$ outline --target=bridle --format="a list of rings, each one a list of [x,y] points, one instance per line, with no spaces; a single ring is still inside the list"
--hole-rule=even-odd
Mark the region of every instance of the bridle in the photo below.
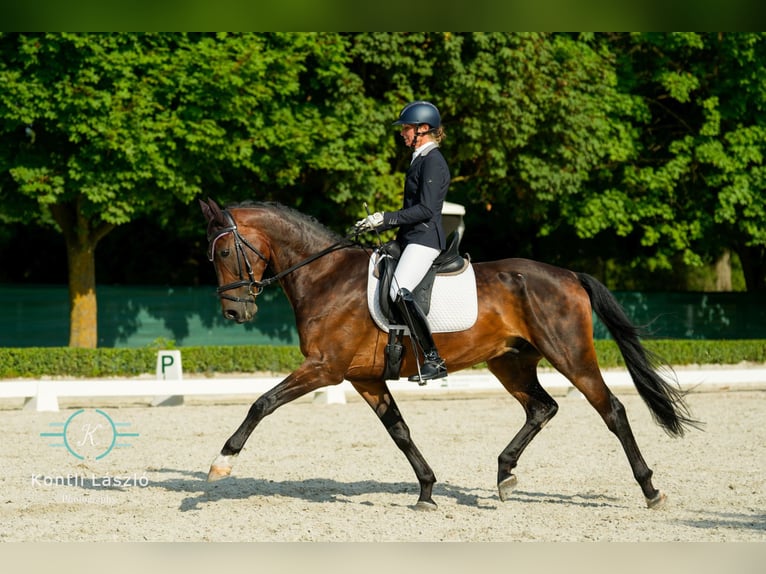
[[[216,291],[219,298],[241,303],[252,303],[257,296],[261,294],[264,288],[278,281],[285,276],[302,267],[332,252],[354,244],[348,236],[343,238],[335,243],[300,262],[266,279],[259,281],[255,279],[252,266],[248,257],[245,248],[251,251],[269,267],[270,261],[266,256],[239,233],[235,220],[227,209],[221,211],[228,221],[229,225],[218,230],[216,235],[209,237],[208,260],[214,262],[215,246],[218,239],[229,234],[233,234],[236,254],[239,280],[219,286]],[[224,292],[248,286],[248,299],[231,295]],[[244,271],[247,275],[246,279],[243,270],[242,261],[244,264]]]
[[[245,246],[261,259],[268,266],[269,260],[266,256],[239,233],[236,223],[231,215],[227,210],[223,210],[223,214],[230,225],[219,229],[215,237],[209,238],[208,259],[213,263],[216,243],[221,237],[232,233],[234,238],[239,280],[218,287],[216,292],[220,298],[245,303],[253,300],[237,297],[224,293],[227,291],[245,286],[248,286],[248,295],[253,299],[262,292],[264,287],[273,282],[274,278],[263,281],[257,281],[254,276],[253,269],[245,250]],[[242,262],[243,260],[248,279],[244,278]]]

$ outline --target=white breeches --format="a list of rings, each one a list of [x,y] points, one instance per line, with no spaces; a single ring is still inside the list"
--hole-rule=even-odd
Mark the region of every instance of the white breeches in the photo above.
[[[394,277],[391,285],[389,294],[392,301],[396,300],[397,294],[400,289],[407,289],[412,292],[427,273],[436,257],[440,254],[440,250],[418,244],[410,243],[405,248],[402,253],[394,273]]]

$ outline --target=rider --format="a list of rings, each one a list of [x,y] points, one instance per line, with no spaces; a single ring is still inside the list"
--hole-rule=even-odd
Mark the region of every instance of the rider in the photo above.
[[[356,224],[357,231],[365,231],[377,228],[399,227],[396,239],[402,248],[402,254],[396,268],[389,295],[407,324],[412,337],[423,351],[424,361],[419,373],[410,377],[410,381],[422,382],[447,376],[446,367],[436,348],[426,316],[414,299],[412,292],[424,277],[435,259],[446,246],[441,212],[451,179],[448,166],[438,147],[444,137],[439,110],[431,102],[421,100],[412,102],[406,105],[393,125],[401,126],[400,132],[405,144],[413,150],[411,163],[407,171],[404,185],[403,208],[393,212],[376,212]]]

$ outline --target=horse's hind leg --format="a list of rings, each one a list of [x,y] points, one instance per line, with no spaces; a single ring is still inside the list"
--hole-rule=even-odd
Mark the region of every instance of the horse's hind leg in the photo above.
[[[607,386],[599,369],[594,346],[591,339],[583,335],[578,339],[572,339],[567,353],[555,353],[544,344],[540,345],[551,363],[577,388],[600,415],[609,429],[618,439],[628,459],[634,477],[642,489],[648,508],[660,508],[667,497],[652,485],[652,471],[647,465],[638,447],[623,405]]]
[[[652,482],[652,472],[646,463],[639,449],[631,428],[627,415],[625,407],[606,385],[598,368],[594,366],[595,370],[591,375],[582,375],[570,378],[575,386],[596,410],[602,418],[611,432],[618,438],[627,457],[635,479],[641,487],[649,508],[659,508],[663,506],[666,500],[666,495],[655,488]]]
[[[561,291],[566,296],[557,300],[547,297],[543,284],[534,291],[526,292],[525,283],[521,284],[525,295],[519,299],[525,306],[530,329],[533,335],[530,342],[560,373],[567,377],[597,411],[611,432],[617,436],[629,461],[634,477],[641,487],[649,508],[659,508],[665,502],[665,495],[654,487],[651,480],[652,474],[640,452],[631,429],[624,407],[605,384],[599,368],[592,336],[592,308],[590,298],[579,283],[572,283],[571,276],[566,284],[570,292]],[[556,313],[546,312],[547,306],[555,303],[557,307]]]
[[[526,414],[526,422],[498,457],[498,471],[497,480],[499,496],[502,502],[506,500],[516,484],[516,477],[513,472],[522,453],[547,422],[557,413],[558,406],[554,399],[542,388],[537,377],[536,368],[540,356],[522,352],[521,354],[507,354],[488,361],[488,367],[501,383],[522,405]]]
[[[403,453],[412,466],[420,485],[420,494],[415,508],[429,510],[436,509],[436,505],[432,498],[432,491],[436,478],[432,470],[412,440],[409,428],[405,422],[385,382],[381,381],[372,383],[351,382],[362,397],[372,408],[397,446]]]
[[[639,449],[632,431],[624,406],[606,385],[599,369],[592,341],[583,335],[580,339],[572,339],[567,353],[555,353],[544,344],[539,345],[550,362],[577,388],[600,415],[609,429],[618,439],[628,459],[634,477],[641,487],[649,508],[659,508],[664,504],[666,497],[652,485],[652,472],[647,465]]]

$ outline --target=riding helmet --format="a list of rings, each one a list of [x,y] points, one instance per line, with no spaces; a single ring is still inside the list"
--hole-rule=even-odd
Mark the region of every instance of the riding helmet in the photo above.
[[[412,124],[413,125],[427,124],[432,128],[439,128],[441,125],[441,119],[440,114],[436,106],[429,102],[420,100],[412,102],[406,105],[402,110],[397,121],[393,121],[392,125]]]

